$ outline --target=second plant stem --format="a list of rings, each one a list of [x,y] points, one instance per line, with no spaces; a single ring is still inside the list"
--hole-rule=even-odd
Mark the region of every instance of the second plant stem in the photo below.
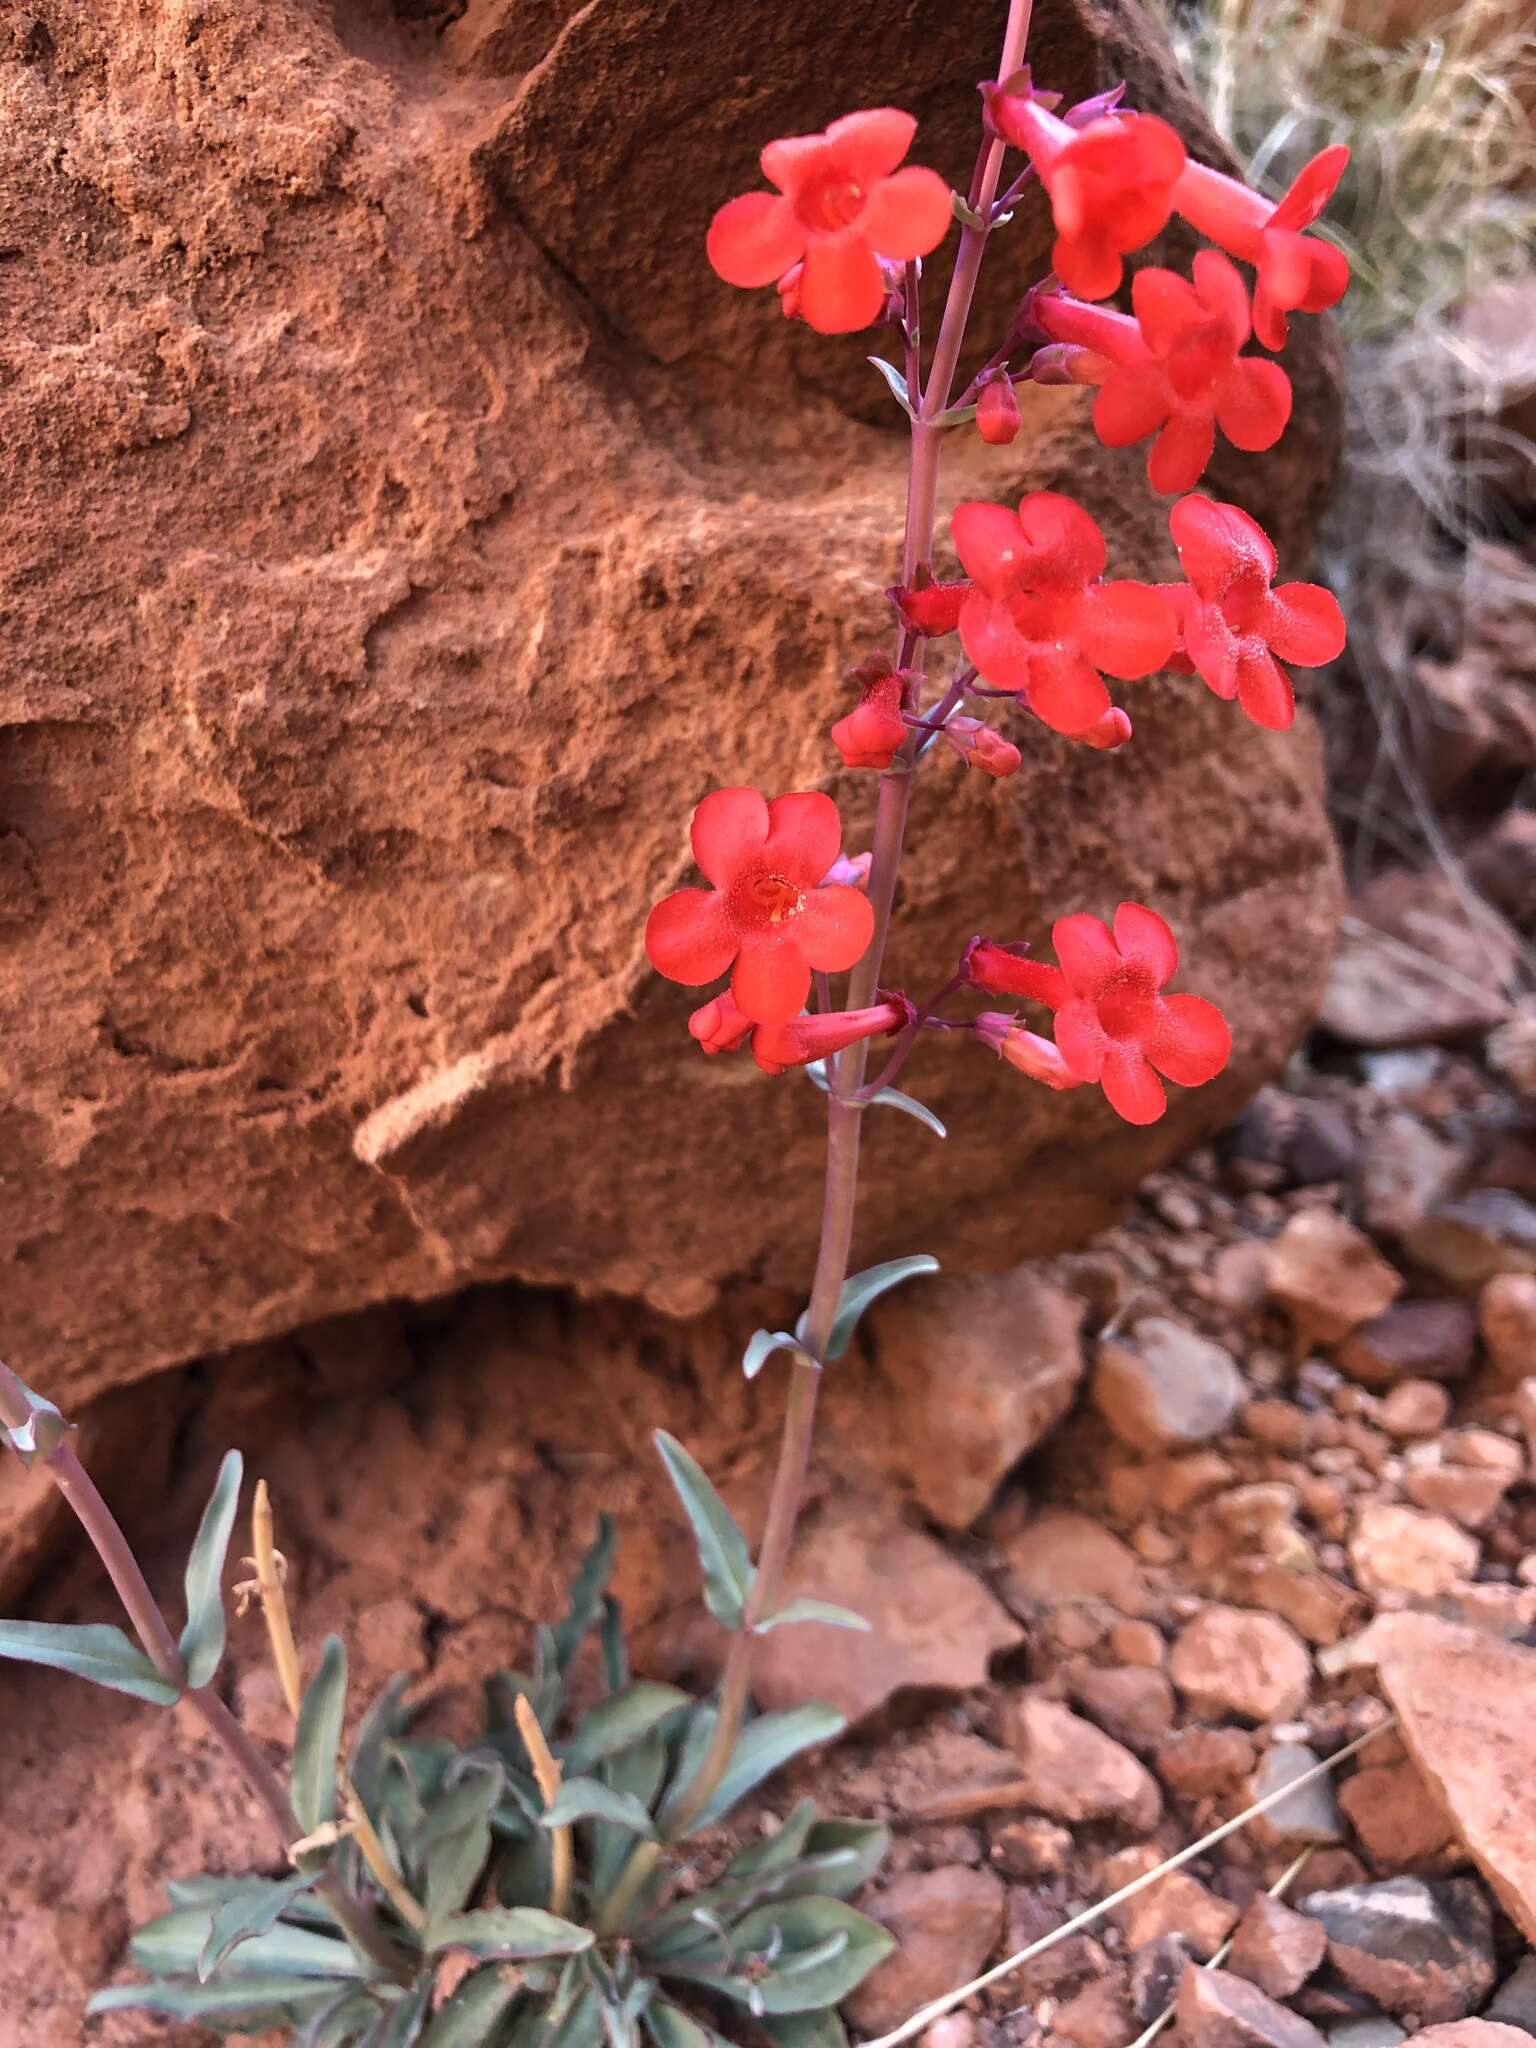
[[[727,1654],[714,1737],[673,1832],[683,1834],[718,1788],[734,1752],[747,1707],[757,1629],[778,1605],[808,1475],[822,1365],[849,1268],[857,1205],[861,1121],[865,1105],[856,1098],[866,1075],[868,1041],[858,1041],[839,1056],[828,1106],[828,1148],[821,1236],[804,1331],[805,1352],[791,1366],[781,1443],[753,1588]],[[964,226],[926,386],[913,419],[902,559],[903,587],[930,568],[944,425],[938,423],[949,402],[988,236],[987,227]],[[879,782],[869,888],[875,923],[871,944],[850,975],[846,1007],[857,1010],[872,1003],[879,982],[902,855],[912,776],[921,737],[914,732]],[[988,138],[978,157],[968,198],[972,217],[989,221],[1006,148],[1001,138]],[[998,77],[1005,81],[1022,63],[1030,16],[1030,0],[1011,0]],[[922,666],[923,642],[907,629],[902,634],[895,667],[903,671]],[[909,342],[909,385],[917,351]],[[908,266],[908,294],[917,280]]]

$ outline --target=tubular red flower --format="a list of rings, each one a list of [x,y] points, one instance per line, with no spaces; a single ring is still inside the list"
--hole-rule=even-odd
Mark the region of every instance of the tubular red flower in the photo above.
[[[831,727],[831,737],[847,767],[882,770],[889,768],[897,750],[905,743],[908,730],[901,715],[903,686],[900,676],[888,671],[864,681],[859,704]]]
[[[1132,282],[1133,318],[1055,294],[1039,294],[1032,303],[1034,320],[1057,341],[1087,347],[1107,360],[1092,416],[1101,443],[1119,448],[1156,434],[1147,465],[1153,489],[1169,494],[1189,490],[1203,473],[1213,452],[1217,425],[1232,445],[1251,452],[1269,449],[1281,438],[1290,416],[1293,395],[1287,374],[1274,362],[1240,353],[1250,334],[1248,295],[1236,267],[1217,250],[1201,250],[1194,259],[1192,283],[1165,269],[1143,268]]]
[[[756,1023],[784,1023],[804,1007],[813,970],[838,972],[851,968],[866,950],[873,932],[874,914],[867,897],[854,888],[820,885],[840,851],[841,827],[836,805],[823,793],[793,793],[768,802],[753,788],[715,790],[698,805],[692,821],[692,853],[712,887],[678,889],[655,906],[646,924],[645,945],[652,965],[666,977],[692,987],[705,984],[733,969],[731,992],[742,1013]]]
[[[832,1056],[857,1041],[900,1030],[912,1019],[912,1005],[903,999],[891,999],[862,1010],[801,1016],[787,1022],[759,1026],[752,1035],[752,1054],[761,1069],[776,1075],[791,1066],[802,1065]]]
[[[1217,1007],[1200,997],[1162,993],[1179,966],[1177,944],[1164,919],[1142,905],[1121,903],[1111,931],[1100,919],[1082,912],[1056,921],[1051,932],[1059,967],[1022,959],[988,943],[972,949],[972,978],[995,993],[1018,995],[1040,1003],[1056,1014],[1056,1045],[1067,1068],[1080,1082],[1100,1084],[1116,1113],[1135,1125],[1155,1122],[1165,1111],[1166,1099],[1158,1074],[1182,1086],[1200,1086],[1222,1072],[1231,1052],[1230,1032]]]
[[[983,388],[977,401],[976,424],[981,439],[990,445],[1010,445],[1018,435],[1022,422],[1013,384],[1004,374],[988,382]]]
[[[898,264],[930,253],[944,237],[952,220],[951,190],[931,169],[901,165],[916,131],[914,117],[890,107],[846,115],[819,134],[784,138],[768,144],[761,154],[762,171],[776,192],[752,192],[727,202],[713,217],[706,244],[709,263],[726,282],[747,288],[779,283],[784,309],[823,334],[854,331],[878,320],[887,298],[880,258]],[[787,274],[799,268],[792,285]]]
[[[1344,617],[1334,596],[1318,585],[1295,583],[1270,588],[1278,566],[1275,550],[1260,525],[1238,507],[1190,495],[1171,508],[1170,528],[1188,583],[1164,588],[1179,615],[1183,661],[1222,699],[1235,699],[1254,722],[1273,731],[1287,729],[1294,720],[1294,691],[1281,661],[1314,667],[1338,658],[1347,638]]]
[[[960,633],[965,652],[989,684],[1018,693],[1029,709],[1056,732],[1079,737],[1098,727],[1112,708],[1101,671],[1125,680],[1149,675],[1164,666],[1176,639],[1177,623],[1171,604],[1158,589],[1133,581],[1100,581],[1108,555],[1100,529],[1084,510],[1060,494],[1039,491],[1024,498],[1016,515],[1003,506],[973,502],[958,506],[952,522],[955,544],[974,585],[961,610]]]
[[[983,89],[991,122],[1000,135],[1029,154],[1050,198],[1057,235],[1052,258],[1053,268],[1068,288],[1084,299],[1102,299],[1117,290],[1123,274],[1123,256],[1150,241],[1165,227],[1173,207],[1173,193],[1186,164],[1186,149],[1175,131],[1157,116],[1108,114],[1078,129],[1053,114],[1033,96],[1026,75],[1005,85]]]
[[[1349,285],[1349,263],[1342,250],[1303,232],[1318,219],[1333,194],[1349,161],[1349,148],[1338,143],[1322,150],[1306,164],[1278,203],[1205,165],[1187,161],[1173,193],[1173,206],[1193,226],[1232,255],[1255,266],[1257,274],[1252,323],[1262,345],[1273,350],[1285,346],[1288,311],[1319,312],[1339,302]]]
[[[895,604],[904,624],[925,637],[939,637],[955,631],[958,626],[962,606],[971,586],[966,580],[944,583],[929,583],[908,588],[895,587],[887,593]]]
[[[753,1021],[742,1012],[730,993],[726,993],[712,999],[691,1014],[688,1023],[689,1032],[707,1056],[736,1051],[754,1029]]]
[[[995,1052],[1025,1074],[1058,1091],[1065,1091],[1084,1085],[1068,1068],[1057,1047],[1049,1040],[1025,1029],[1007,1012],[984,1012],[973,1021],[976,1034]]]

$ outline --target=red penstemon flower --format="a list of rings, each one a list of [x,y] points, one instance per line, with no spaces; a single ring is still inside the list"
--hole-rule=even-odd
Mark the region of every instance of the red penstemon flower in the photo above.
[[[689,1033],[707,1056],[737,1051],[755,1028],[752,1020],[745,1015],[728,990],[691,1013],[688,1022]]]
[[[666,977],[690,986],[704,985],[733,969],[731,992],[741,1012],[755,1024],[787,1022],[805,1006],[812,970],[840,972],[852,967],[867,949],[875,921],[869,899],[857,889],[821,883],[840,853],[841,825],[835,803],[823,793],[794,793],[767,801],[753,788],[715,790],[698,805],[692,821],[692,853],[713,888],[678,890],[657,904],[646,921],[645,944],[652,965]]]
[[[1056,293],[1035,294],[1029,303],[1033,319],[1055,342],[1079,345],[1103,364],[1073,364],[1074,381],[1099,383],[1092,424],[1105,446],[1125,446],[1156,433],[1147,471],[1153,489],[1167,493],[1190,490],[1212,457],[1217,425],[1232,445],[1247,451],[1265,451],[1279,440],[1290,418],[1293,391],[1285,371],[1267,359],[1240,353],[1250,334],[1249,297],[1236,267],[1217,250],[1201,250],[1194,259],[1192,283],[1165,269],[1143,268],[1132,281],[1133,318]]]
[[[1346,643],[1346,624],[1336,598],[1321,586],[1295,582],[1271,588],[1278,564],[1274,547],[1258,523],[1236,506],[1190,495],[1171,508],[1170,527],[1187,583],[1162,587],[1180,616],[1181,645],[1170,665],[1196,672],[1220,698],[1234,699],[1260,727],[1286,730],[1294,720],[1294,691],[1281,661],[1316,667],[1337,658]]]
[[[1134,581],[1099,581],[1108,557],[1103,537],[1093,519],[1071,500],[1052,492],[1036,492],[1024,498],[1016,515],[1003,506],[971,502],[958,507],[952,520],[955,544],[974,587],[961,606],[960,635],[966,653],[989,684],[1019,693],[1031,711],[1055,731],[1081,737],[1100,727],[1112,708],[1101,670],[1121,679],[1140,678],[1163,667],[1173,647],[1178,626],[1171,605],[1157,589]]]
[[[981,439],[990,445],[1009,445],[1017,438],[1022,422],[1016,395],[1011,380],[1005,374],[991,379],[983,387],[977,400],[976,425]]]
[[[1231,1053],[1230,1031],[1216,1005],[1193,995],[1162,993],[1179,966],[1176,940],[1163,918],[1141,905],[1123,902],[1115,913],[1113,932],[1098,918],[1083,912],[1055,921],[1051,938],[1060,964],[1055,967],[1018,956],[986,941],[969,949],[967,963],[971,981],[993,993],[1013,995],[1040,1003],[1055,1013],[1056,1046],[1067,1071],[1082,1083],[1100,1083],[1112,1107],[1129,1122],[1146,1125],[1163,1116],[1167,1101],[1158,1074],[1185,1087],[1203,1085],[1222,1071]]]
[[[891,1033],[905,1027],[914,1017],[911,1003],[902,998],[890,998],[861,1010],[804,1015],[783,1023],[760,1026],[753,1031],[751,1049],[755,1062],[766,1072],[777,1075],[788,1068],[828,1058],[861,1040]]]
[[[713,217],[706,244],[710,264],[726,282],[746,288],[778,283],[785,309],[822,333],[849,332],[871,325],[880,315],[888,292],[879,259],[898,263],[928,254],[944,237],[953,219],[949,186],[935,172],[915,165],[900,168],[917,126],[912,116],[891,107],[846,115],[819,134],[784,138],[767,144],[760,157],[763,173],[777,191],[748,193],[726,203]]]
[[[970,717],[952,715],[941,728],[941,737],[968,766],[979,769],[994,779],[1003,779],[1017,772],[1023,761],[1019,749],[983,721]]]
[[[1184,145],[1172,126],[1152,115],[1110,113],[1077,128],[1053,114],[1034,95],[1026,76],[984,91],[989,117],[998,133],[1029,154],[1050,198],[1057,235],[1052,257],[1054,271],[1072,292],[1085,299],[1105,298],[1119,287],[1125,256],[1160,234],[1173,209],[1173,193],[1187,162]]]
[[[1187,162],[1174,190],[1173,205],[1179,213],[1209,239],[1257,269],[1252,321],[1259,340],[1270,350],[1285,346],[1288,311],[1320,312],[1337,304],[1349,286],[1349,259],[1335,246],[1303,232],[1318,219],[1334,192],[1351,156],[1345,145],[1331,145],[1312,158],[1277,203],[1240,182],[1196,162]]]

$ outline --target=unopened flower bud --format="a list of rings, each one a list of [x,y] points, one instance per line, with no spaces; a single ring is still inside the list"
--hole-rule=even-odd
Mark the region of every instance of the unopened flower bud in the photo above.
[[[869,674],[873,664],[866,664],[863,671],[854,672],[863,677],[861,698],[855,708],[832,726],[831,737],[847,767],[883,770],[889,768],[896,752],[906,741],[907,729],[902,716],[903,678],[883,664],[880,672]]]
[[[1018,770],[1022,758],[1018,748],[982,721],[967,717],[952,717],[944,725],[941,736],[966,763],[997,779],[1009,777]]]
[[[855,856],[840,855],[823,878],[821,886],[847,886],[867,890],[872,865],[873,855],[870,850]]]
[[[906,626],[926,637],[939,637],[957,630],[961,607],[971,587],[967,580],[946,583],[926,582],[903,588],[898,586],[887,592]]]
[[[974,1020],[973,1028],[979,1038],[995,1052],[1031,1078],[1060,1092],[1084,1085],[1067,1067],[1057,1047],[1049,1040],[1018,1025],[1017,1020],[1007,1013],[984,1012]]]
[[[741,1010],[728,992],[709,1001],[691,1014],[688,1025],[689,1031],[705,1054],[712,1055],[737,1050],[754,1028],[753,1023]]]
[[[1029,364],[1029,375],[1032,382],[1047,387],[1070,385],[1081,386],[1097,386],[1108,378],[1114,367],[1108,359],[1085,347],[1066,343],[1053,343],[1036,350]]]
[[[1074,737],[1082,743],[1101,751],[1111,751],[1126,743],[1132,737],[1132,724],[1127,714],[1118,707],[1112,707],[1091,727]]]
[[[977,401],[976,424],[981,439],[989,445],[1009,445],[1016,439],[1022,425],[1019,407],[1012,382],[1005,374],[991,380],[983,388]]]

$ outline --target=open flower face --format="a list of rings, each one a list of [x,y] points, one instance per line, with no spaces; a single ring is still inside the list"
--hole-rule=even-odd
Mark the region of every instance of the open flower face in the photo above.
[[[1346,642],[1346,624],[1336,599],[1323,587],[1298,582],[1271,588],[1277,568],[1276,552],[1261,526],[1238,507],[1193,495],[1180,500],[1170,512],[1170,528],[1188,584],[1164,587],[1180,616],[1183,654],[1188,664],[1220,698],[1236,700],[1255,724],[1282,731],[1294,721],[1294,687],[1281,661],[1315,667],[1337,658]]]
[[[779,283],[786,308],[821,333],[855,332],[879,319],[887,290],[880,259],[897,264],[931,253],[947,232],[953,218],[949,186],[931,169],[901,165],[916,131],[914,117],[890,107],[846,115],[820,134],[785,138],[769,143],[761,154],[762,171],[777,191],[744,194],[718,209],[705,244],[710,264],[726,282],[747,288]],[[787,291],[782,282],[791,270],[797,274]]]
[[[1024,498],[1016,515],[1003,506],[975,503],[958,506],[952,523],[956,547],[974,586],[961,608],[960,634],[967,655],[990,685],[1016,692],[1051,729],[1076,737],[1097,730],[1112,708],[1101,671],[1123,679],[1148,675],[1163,666],[1174,644],[1177,624],[1171,607],[1159,591],[1134,581],[1100,582],[1108,554],[1098,526],[1082,508],[1060,494],[1039,491]]]
[[[820,885],[841,851],[841,824],[835,803],[823,793],[793,793],[767,801],[753,788],[730,788],[710,793],[695,810],[691,837],[695,860],[713,887],[679,889],[654,906],[646,925],[645,944],[652,965],[666,977],[696,987],[732,971],[731,992],[742,1014],[755,1023],[782,1023],[796,1016],[807,1000],[812,971],[840,972],[852,967],[869,945],[875,919],[868,898],[856,888]]]

